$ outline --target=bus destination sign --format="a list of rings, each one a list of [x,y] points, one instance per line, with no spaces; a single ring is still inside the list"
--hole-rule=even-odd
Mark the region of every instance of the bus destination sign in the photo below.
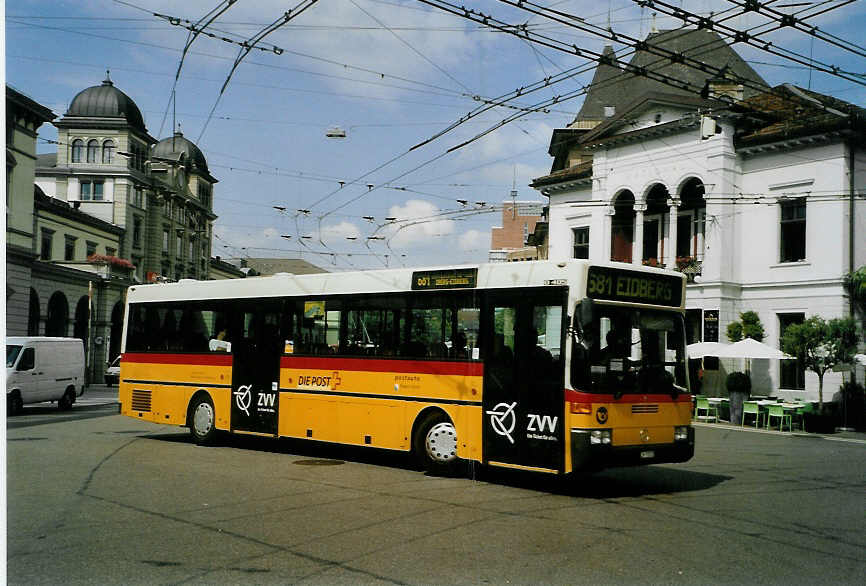
[[[682,278],[670,275],[661,275],[606,267],[590,266],[588,270],[587,283],[587,297],[597,299],[678,307],[682,304]]]
[[[475,288],[477,281],[477,268],[469,268],[467,269],[452,269],[442,270],[420,271],[413,272],[412,279],[412,290],[429,290],[463,288]]]

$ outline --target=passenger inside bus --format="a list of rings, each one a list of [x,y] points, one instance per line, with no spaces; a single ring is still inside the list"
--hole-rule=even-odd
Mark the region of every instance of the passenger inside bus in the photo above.
[[[208,345],[210,351],[218,351],[231,352],[231,342],[226,341],[227,331],[224,326],[216,335],[216,337],[210,340]]]

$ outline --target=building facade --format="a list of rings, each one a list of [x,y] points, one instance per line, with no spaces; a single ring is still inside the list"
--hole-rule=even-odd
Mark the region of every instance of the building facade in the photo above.
[[[538,258],[535,248],[527,249],[527,242],[530,235],[534,232],[536,224],[541,218],[543,213],[543,203],[539,201],[520,201],[515,199],[503,201],[502,206],[501,226],[493,227],[491,231],[491,245],[488,257],[489,262],[501,262],[509,260],[528,260],[532,258]]]
[[[144,282],[158,279],[208,278],[213,222],[213,187],[217,180],[210,174],[203,152],[179,132],[159,142],[149,135],[140,112],[133,100],[106,79],[99,85],[85,89],[73,99],[67,112],[55,125],[58,129],[58,149],[56,153],[40,156],[36,172],[36,183],[48,196],[67,202],[86,213],[123,228],[123,235],[117,249],[97,252],[129,260],[135,267],[133,278]]]
[[[35,292],[32,286],[32,266],[37,257],[35,245],[36,233],[36,222],[34,212],[34,181],[36,162],[36,142],[38,130],[43,123],[51,121],[55,116],[49,109],[7,85],[6,92],[6,328],[8,335],[26,334],[37,326],[31,323],[33,317],[30,310],[31,302]]]
[[[866,122],[862,108],[787,84],[761,90],[760,79],[718,36],[715,50],[701,55],[714,65],[728,66],[729,74],[720,79],[704,74],[705,97],[672,91],[635,78],[620,78],[629,89],[617,88],[616,74],[600,65],[585,103],[572,126],[554,131],[550,149],[555,161],[550,174],[536,179],[532,185],[549,199],[549,258],[583,258],[671,268],[687,273],[687,325],[689,341],[726,341],[725,328],[747,310],[758,312],[766,332],[765,343],[778,348],[784,328],[814,314],[829,318],[849,316],[851,308],[843,286],[843,275],[866,262],[866,149]],[[817,398],[817,377],[793,361],[755,360],[751,366],[755,395],[770,390],[780,397]],[[742,361],[722,361],[717,370],[706,368],[704,384],[709,392],[722,387],[726,372],[744,368]],[[714,41],[710,30],[676,36],[677,49],[682,53]],[[828,372],[824,382],[831,398],[842,377]],[[662,32],[646,40],[664,45],[671,37]],[[631,63],[648,58],[639,51]]]
[[[106,365],[120,352],[125,290],[134,283],[187,278],[210,279],[210,256],[213,220],[213,185],[218,181],[210,174],[203,153],[179,132],[159,142],[147,133],[139,108],[108,79],[77,94],[62,118],[54,123],[58,130],[58,152],[35,155],[36,131],[41,123],[54,119],[52,112],[7,86],[7,205],[7,335],[73,336],[86,340],[88,381],[100,381]],[[230,269],[220,272],[219,277],[244,276]]]

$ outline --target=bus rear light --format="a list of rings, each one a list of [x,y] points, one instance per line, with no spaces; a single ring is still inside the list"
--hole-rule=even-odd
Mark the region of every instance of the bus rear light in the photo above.
[[[592,404],[590,403],[570,402],[570,410],[572,414],[590,415],[592,412]]]
[[[689,432],[689,426],[678,426],[674,428],[674,441],[688,441]]]

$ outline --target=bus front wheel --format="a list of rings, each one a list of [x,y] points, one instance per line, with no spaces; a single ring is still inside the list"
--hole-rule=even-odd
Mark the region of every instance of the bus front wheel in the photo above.
[[[455,470],[458,461],[457,454],[457,434],[454,426],[447,416],[440,412],[435,412],[426,416],[424,420],[417,426],[413,440],[413,450],[417,459],[426,470],[432,474],[443,475],[452,474]]]
[[[194,441],[199,445],[207,445],[212,443],[216,434],[215,421],[215,412],[212,401],[207,395],[198,395],[193,400],[190,406],[189,415],[189,428]]]

